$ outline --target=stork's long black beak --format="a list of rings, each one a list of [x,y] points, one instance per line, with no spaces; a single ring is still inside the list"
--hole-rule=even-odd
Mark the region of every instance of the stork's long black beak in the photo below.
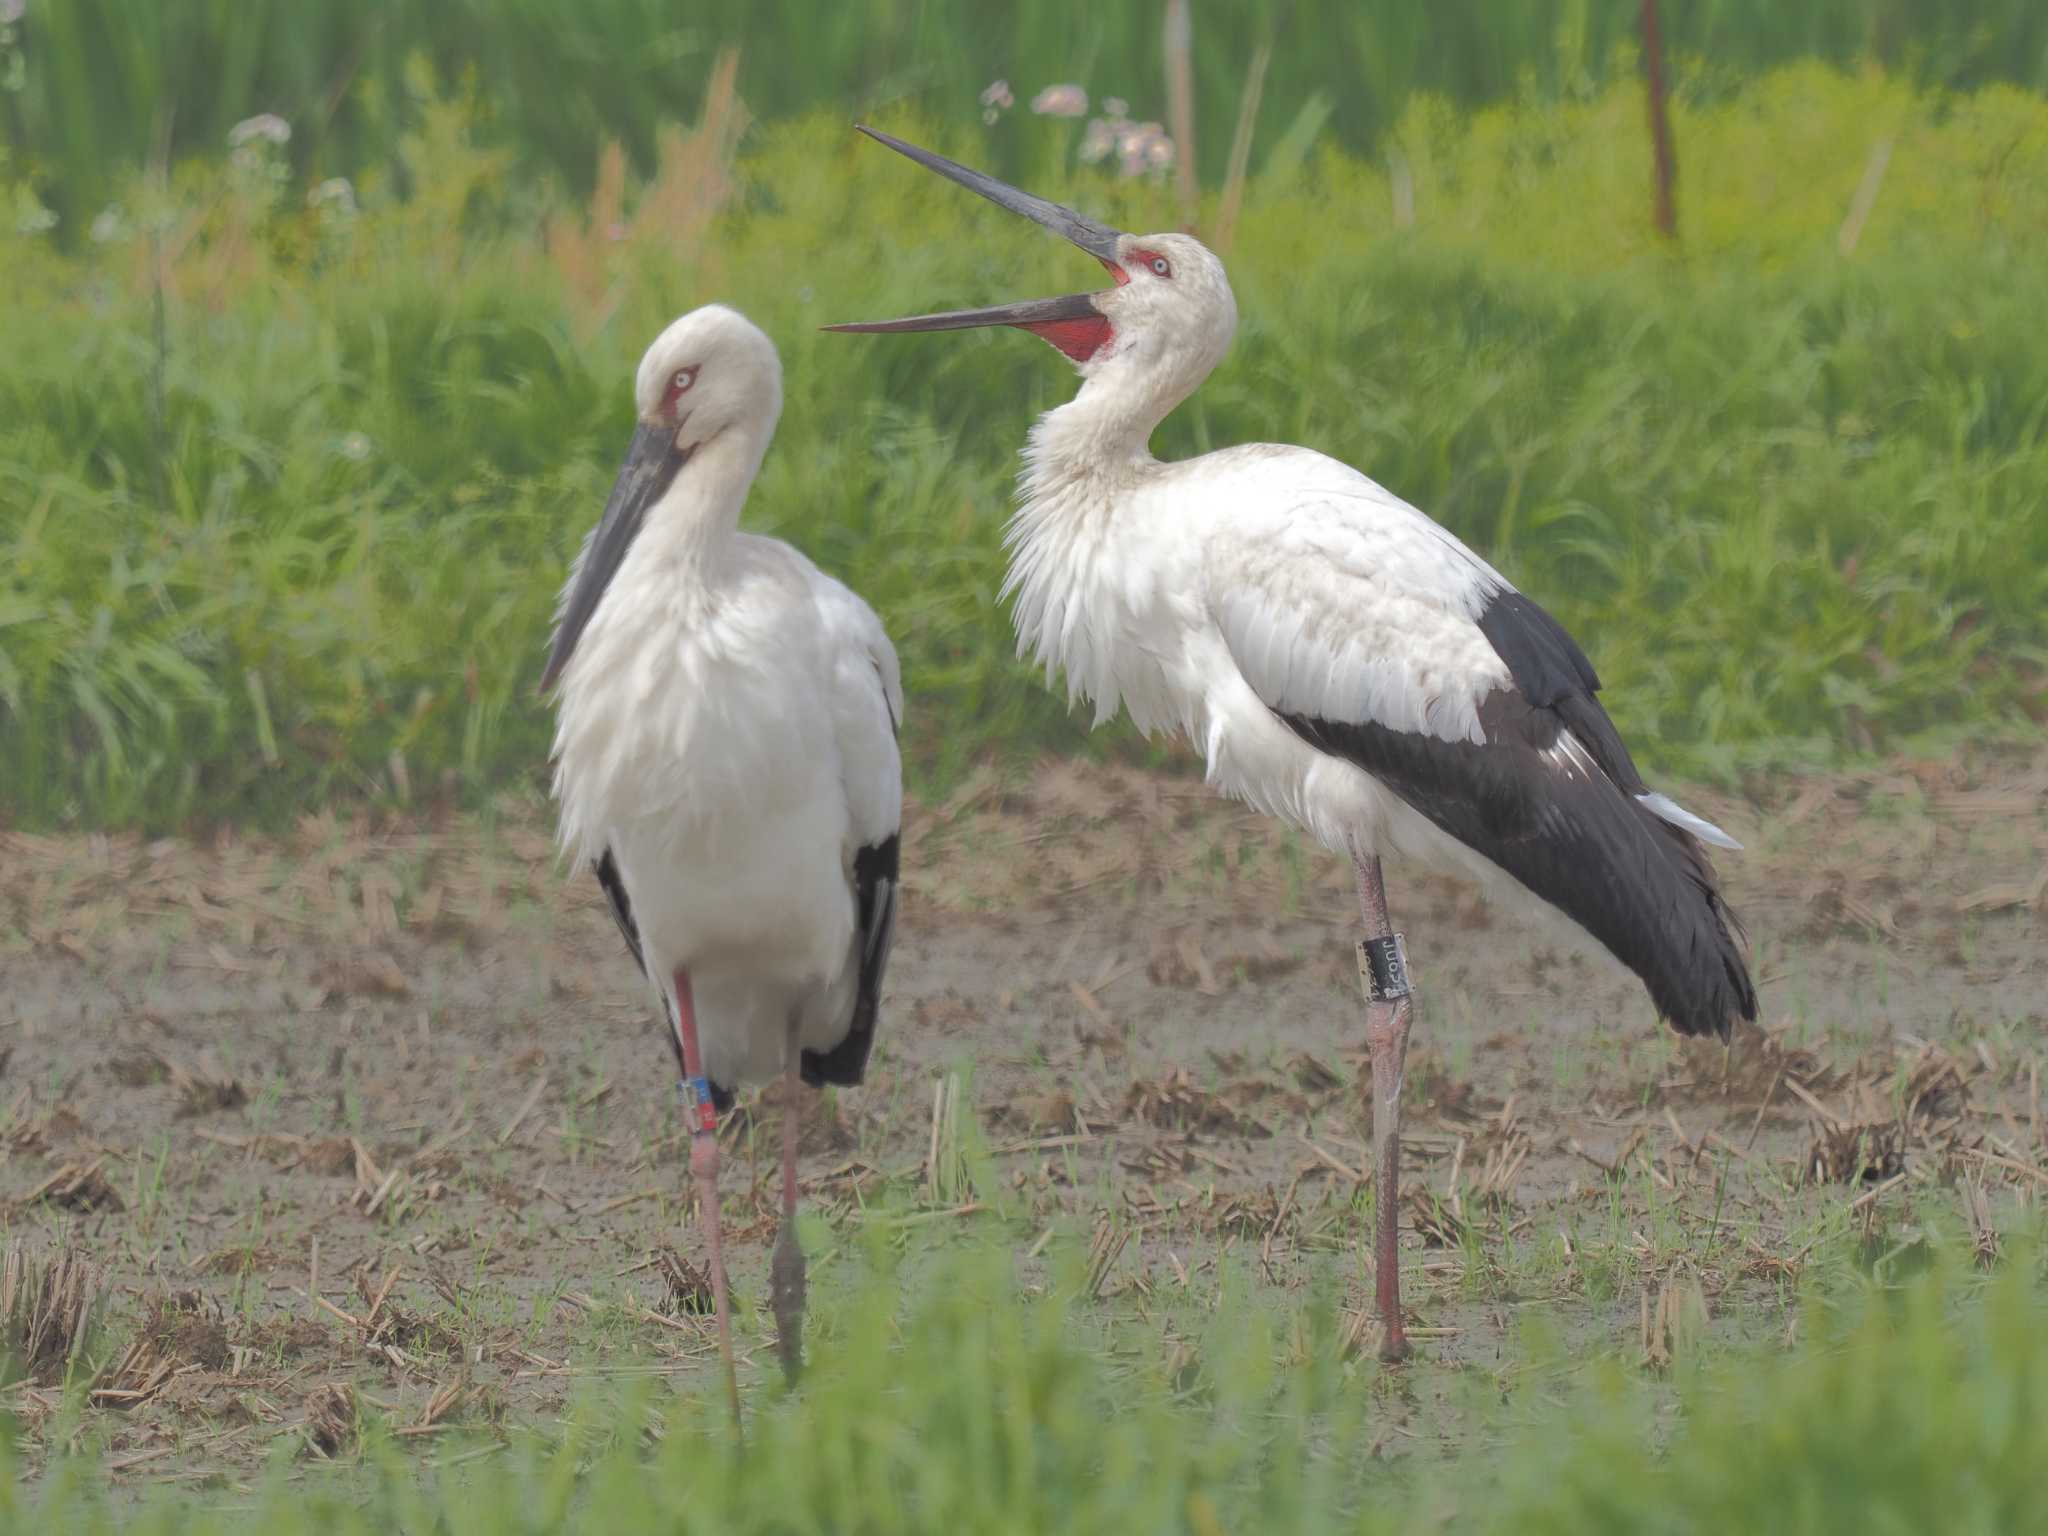
[[[1118,259],[1122,232],[881,131],[857,124],[858,131],[1008,210],[1021,215],[1058,234],[1095,257],[1122,280]],[[1079,320],[1094,321],[1101,317],[1092,295],[1080,294],[886,321],[834,324],[822,328],[831,331],[872,333],[947,330],[1003,325],[1035,327]]]
[[[642,422],[637,429],[562,614],[539,689],[544,695],[557,681],[643,523],[647,511],[663,496],[692,452],[678,445],[675,424]]]
[[[942,176],[948,178],[1004,208],[1028,218],[1059,235],[1105,263],[1115,264],[1122,232],[1088,218],[1068,208],[1026,192],[881,131],[856,124],[857,130]]]
[[[1016,302],[976,309],[952,311],[885,321],[831,324],[821,328],[828,331],[862,333],[896,333],[962,329],[1002,325],[1031,326],[1056,322],[1101,318],[1090,293]]]

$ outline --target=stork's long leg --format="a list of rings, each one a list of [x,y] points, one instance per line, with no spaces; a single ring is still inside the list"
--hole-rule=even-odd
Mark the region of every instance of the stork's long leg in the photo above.
[[[788,1384],[795,1386],[802,1368],[802,1334],[806,1295],[806,1264],[797,1233],[798,1180],[797,1173],[801,1104],[799,1021],[791,1020],[786,1049],[785,1082],[782,1123],[782,1221],[771,1259],[771,1299],[778,1330],[778,1347]]]
[[[706,1232],[717,1329],[730,1410],[736,1433],[741,1427],[741,1413],[731,1329],[727,1275],[722,1248],[722,1221],[718,1190],[720,1155],[716,1133],[716,1111],[702,1064],[688,970],[678,969],[674,974],[677,1034],[685,1073],[683,1084],[691,1134],[691,1168],[697,1185],[701,1217]]]
[[[1390,1362],[1405,1358],[1408,1351],[1400,1309],[1398,1229],[1401,1091],[1412,1000],[1401,938],[1392,931],[1378,856],[1353,856],[1366,938],[1358,946],[1359,967],[1367,1005],[1366,1030],[1373,1071],[1373,1127],[1376,1230],[1375,1257],[1377,1308],[1384,1328],[1379,1357]]]

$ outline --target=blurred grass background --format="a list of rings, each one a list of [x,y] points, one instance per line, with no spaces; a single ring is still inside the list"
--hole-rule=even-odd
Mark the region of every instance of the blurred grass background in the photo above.
[[[853,137],[847,106],[1139,231],[1182,222],[1173,181],[1078,163],[1083,125],[1026,109],[1039,86],[1069,79],[1163,119],[1156,8],[1100,8],[1062,30],[1028,7],[981,34],[943,6],[882,6],[860,25],[768,4],[748,12],[737,53],[647,7],[247,8],[175,3],[125,22],[89,1],[31,8],[10,30],[0,265],[0,818],[28,827],[278,820],[325,801],[467,802],[540,783],[549,717],[532,692],[557,586],[630,432],[630,368],[660,323],[714,297],[747,309],[784,349],[789,403],[748,520],[793,539],[877,605],[906,660],[914,778],[932,787],[986,753],[1134,749],[1123,727],[1091,737],[1019,662],[996,593],[1014,457],[1030,418],[1072,390],[1064,362],[1014,332],[919,339],[819,337],[819,323],[1070,289],[1090,280],[1070,251]],[[1245,103],[1250,11],[1198,12],[1199,228],[1225,244],[1245,321],[1230,359],[1154,444],[1169,457],[1254,438],[1305,442],[1358,465],[1472,541],[1580,634],[1640,755],[1662,772],[1722,777],[1894,748],[1932,733],[2029,731],[2048,710],[2048,356],[2037,340],[2048,297],[2048,128],[2036,6],[1811,5],[1794,22],[1746,2],[1672,7],[1682,243],[1667,249],[1651,232],[1649,150],[1623,4],[1516,8],[1297,7],[1278,19],[1241,187],[1213,172]],[[977,93],[994,72],[1013,76],[1018,106],[984,125]],[[226,144],[235,120],[276,110],[291,137]]]
[[[479,132],[582,194],[591,190],[594,144],[617,138],[643,174],[654,169],[658,124],[700,116],[713,59],[722,46],[741,52],[740,91],[758,116],[776,120],[827,107],[840,116],[906,103],[937,117],[962,112],[988,82],[1004,77],[1025,90],[1068,79],[1162,117],[1167,86],[1157,4],[1047,4],[1024,0],[868,0],[855,6],[772,0],[719,8],[639,0],[354,0],[61,0],[27,0],[24,85],[0,98],[0,123],[54,205],[75,225],[120,191],[123,174],[157,154],[213,153],[236,120],[265,110],[293,121],[292,163],[301,176],[356,175],[373,166],[408,177],[402,142],[424,115],[408,72],[423,59],[438,78],[479,83]],[[1200,169],[1211,182],[1223,176],[1248,56],[1263,43],[1273,50],[1259,126],[1270,141],[1308,110],[1353,154],[1376,151],[1418,93],[1471,109],[1524,93],[1568,101],[1634,78],[1639,0],[1283,0],[1271,5],[1229,0],[1199,5],[1191,40]],[[1771,68],[1802,60],[1881,68],[1927,90],[1966,91],[2001,82],[2048,90],[2048,10],[2033,0],[1666,0],[1662,31],[1700,89],[1720,94]],[[1010,143],[988,145],[997,173],[1021,171]]]

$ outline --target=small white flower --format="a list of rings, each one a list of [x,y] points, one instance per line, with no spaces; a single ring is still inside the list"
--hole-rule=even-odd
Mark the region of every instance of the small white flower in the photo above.
[[[361,462],[369,458],[373,450],[373,445],[369,437],[360,431],[351,431],[342,438],[337,445],[337,452],[343,457],[353,462]]]
[[[358,209],[352,184],[346,177],[334,177],[323,181],[308,194],[307,202],[309,207],[320,209],[332,209],[336,214],[353,215]]]
[[[34,235],[44,233],[54,228],[58,222],[58,215],[43,205],[25,190],[17,201],[16,233],[24,235]]]
[[[127,228],[122,212],[117,205],[109,205],[96,216],[89,229],[90,238],[96,243],[105,244],[117,241],[125,237]]]
[[[276,145],[283,145],[289,141],[291,134],[290,126],[283,118],[273,113],[262,113],[239,122],[229,132],[228,143],[231,148],[239,148],[256,140]]]
[[[1086,114],[1088,107],[1087,92],[1076,83],[1049,85],[1032,100],[1031,109],[1036,114],[1075,119]]]
[[[1111,97],[1105,99],[1102,105],[1104,112],[1113,119],[1121,119],[1128,116],[1128,104],[1121,98]]]
[[[1014,97],[1007,80],[999,79],[993,82],[980,93],[979,102],[985,107],[997,110],[1006,110],[1014,105]]]
[[[25,13],[26,0],[0,0],[0,25],[10,25],[21,20]]]
[[[1117,143],[1122,175],[1132,178],[1148,170],[1159,169],[1171,164],[1174,158],[1174,146],[1161,124],[1153,122],[1134,125],[1125,125]]]
[[[1084,163],[1094,164],[1107,156],[1115,145],[1118,131],[1111,122],[1100,117],[1089,121],[1078,151],[1079,157]]]

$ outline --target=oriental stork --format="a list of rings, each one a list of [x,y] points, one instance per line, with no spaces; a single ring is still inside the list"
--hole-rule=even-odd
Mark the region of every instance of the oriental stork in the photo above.
[[[793,1381],[800,1362],[805,1266],[796,1231],[798,1084],[858,1084],[870,1053],[895,914],[901,799],[897,730],[904,708],[898,660],[874,611],[785,542],[738,531],[737,522],[781,412],[781,365],[770,339],[735,310],[712,304],[682,316],[656,337],[639,364],[634,390],[639,424],[601,519],[585,541],[564,590],[541,691],[559,686],[553,785],[565,853],[594,874],[664,1014],[680,1074],[730,1408],[739,1415],[719,1206],[717,1120],[741,1082],[782,1074],[790,1087],[782,1110],[782,1225],[770,1265],[782,1363]]]
[[[1004,595],[1013,598],[1019,648],[1095,706],[1097,724],[1124,708],[1143,731],[1181,731],[1203,752],[1210,782],[1353,860],[1365,934],[1358,948],[1374,1083],[1375,1287],[1385,1359],[1407,1352],[1399,1300],[1397,1230],[1400,1094],[1412,996],[1403,936],[1391,928],[1380,862],[1387,850],[1518,886],[1562,912],[1642,979],[1658,1012],[1681,1033],[1726,1035],[1733,1018],[1755,1018],[1756,1000],[1736,922],[1721,898],[1706,846],[1737,847],[1724,832],[1646,785],[1599,701],[1596,671],[1561,625],[1449,532],[1356,470],[1307,448],[1257,443],[1164,463],[1147,451],[1152,431],[1217,366],[1234,334],[1237,307],[1221,261],[1191,235],[1124,233],[886,134],[862,128],[883,145],[1068,239],[1107,268],[1115,285],[1105,291],[829,329],[889,333],[1010,325],[1043,337],[1073,361],[1083,381],[1076,397],[1039,418],[1025,444]]]

